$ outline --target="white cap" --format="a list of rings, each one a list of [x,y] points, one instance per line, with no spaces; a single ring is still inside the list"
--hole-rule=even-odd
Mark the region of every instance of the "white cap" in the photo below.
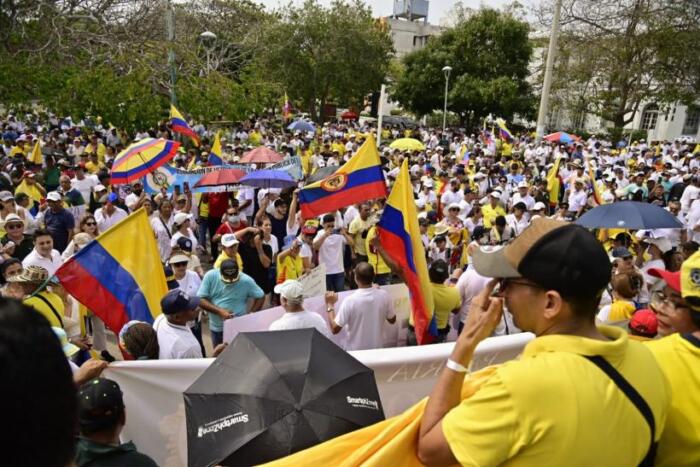
[[[527,182],[523,181],[521,181],[517,186],[518,189],[523,188],[529,188],[529,186]]]
[[[189,214],[182,212],[178,212],[174,217],[174,221],[173,221],[175,225],[180,225],[191,218],[190,214]]]
[[[450,203],[447,207],[447,211],[451,210],[452,209],[457,209],[461,210],[460,204],[452,202],[454,203]]]
[[[499,199],[501,198],[502,194],[500,191],[495,190],[490,193],[490,196],[494,198]]]
[[[47,200],[52,201],[61,201],[62,199],[61,195],[57,192],[56,191],[52,191],[47,194]]]
[[[295,280],[287,280],[280,284],[276,285],[274,288],[275,293],[279,294],[287,300],[299,301],[303,299],[304,292],[304,288],[302,284]]]
[[[106,187],[105,186],[101,184],[98,184],[94,186],[93,190],[95,193],[103,191],[106,191]]]
[[[434,185],[434,183],[432,179],[426,179],[423,183],[423,185],[432,188]]]
[[[544,203],[540,202],[536,202],[533,207],[532,210],[535,211],[544,210],[546,207]]]
[[[222,236],[221,242],[222,246],[226,247],[230,247],[234,245],[237,245],[239,242],[235,234],[226,234]]]
[[[168,264],[172,264],[185,262],[189,262],[189,257],[183,254],[177,254],[173,256],[168,260]]]

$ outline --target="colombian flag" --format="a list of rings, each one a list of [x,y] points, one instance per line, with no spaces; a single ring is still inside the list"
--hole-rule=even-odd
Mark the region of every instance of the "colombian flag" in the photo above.
[[[413,320],[418,344],[429,343],[432,336],[437,336],[437,326],[433,310],[433,298],[425,255],[418,224],[418,219],[408,167],[408,160],[404,160],[398,177],[388,198],[381,218],[378,224],[379,237],[381,244],[392,260],[398,264],[402,271],[409,290]]]
[[[562,184],[558,174],[562,157],[560,155],[556,160],[553,166],[550,170],[546,177],[547,183],[547,189],[549,194],[549,198],[550,206],[554,205],[555,207],[559,202],[559,197],[561,186]]]
[[[302,217],[308,219],[356,203],[371,199],[387,196],[387,189],[374,137],[370,133],[356,154],[333,174],[323,180],[309,184],[300,190],[299,195]]]
[[[210,166],[216,166],[223,165],[222,149],[221,144],[219,132],[217,132],[213,143],[210,151],[208,161]]]
[[[199,147],[200,143],[199,137],[190,127],[186,121],[180,113],[175,107],[176,106],[171,105],[170,115],[171,125],[174,132],[180,133],[191,138],[196,146]]]
[[[160,314],[160,300],[168,291],[156,243],[145,210],[140,209],[101,234],[68,260],[55,272],[62,286],[74,297],[103,320],[108,328],[118,334],[124,324],[131,320],[138,320],[152,323],[155,317]]]
[[[509,140],[510,141],[514,139],[511,133],[507,128],[503,119],[499,118],[496,121],[496,122],[499,128],[501,139]]]

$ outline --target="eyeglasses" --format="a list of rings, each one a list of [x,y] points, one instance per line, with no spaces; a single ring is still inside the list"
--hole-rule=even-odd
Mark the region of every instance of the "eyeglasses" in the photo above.
[[[186,267],[188,263],[189,262],[179,262],[175,263],[171,263],[176,267]]]
[[[90,226],[96,226],[96,222],[87,222],[83,225]]]
[[[539,289],[544,289],[540,285],[522,280],[519,280],[507,278],[501,280],[500,285],[500,292],[504,292],[509,287],[513,285],[521,285],[527,287]]]
[[[674,312],[680,309],[686,309],[690,307],[682,303],[678,303],[674,302],[661,291],[652,292],[650,304],[651,308],[655,310],[659,310],[663,307],[667,307],[670,311]]]
[[[6,224],[5,226],[6,230],[11,229],[17,229],[25,227],[22,225],[24,224]]]

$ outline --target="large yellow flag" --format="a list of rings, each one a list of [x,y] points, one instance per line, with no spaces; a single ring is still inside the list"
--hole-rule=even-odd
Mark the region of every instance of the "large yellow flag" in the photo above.
[[[553,166],[548,173],[546,178],[547,182],[547,189],[549,193],[549,197],[550,205],[556,205],[559,200],[559,195],[561,186],[561,182],[558,176],[558,174],[562,157],[558,156]]]
[[[43,163],[43,156],[40,142],[37,138],[37,140],[32,151],[28,157],[28,161],[33,164],[42,165]]]
[[[221,165],[224,163],[222,153],[222,147],[220,137],[220,132],[217,132],[213,143],[211,147],[209,157],[209,161],[210,165]]]

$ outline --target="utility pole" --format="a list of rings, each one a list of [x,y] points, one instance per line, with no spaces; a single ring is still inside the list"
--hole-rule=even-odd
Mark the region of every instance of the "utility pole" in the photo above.
[[[381,144],[382,133],[383,117],[383,103],[385,98],[386,92],[386,84],[381,84],[380,94],[378,108],[377,130],[377,134],[376,143],[378,148]]]
[[[165,18],[167,39],[169,44],[168,55],[168,62],[170,78],[170,100],[172,105],[177,106],[177,100],[175,87],[176,83],[176,72],[175,53],[173,45],[175,37],[174,20],[174,15],[171,0],[167,0],[166,13]]]
[[[452,67],[450,66],[445,66],[442,68],[445,78],[445,84],[444,101],[443,124],[443,139],[445,136],[446,129],[447,107],[448,94],[449,84],[449,78]]]
[[[548,105],[553,69],[557,47],[560,24],[560,19],[562,0],[556,0],[554,13],[550,36],[546,65],[538,116],[536,131],[537,140],[539,141],[543,138],[545,129],[545,122],[548,110]]]

